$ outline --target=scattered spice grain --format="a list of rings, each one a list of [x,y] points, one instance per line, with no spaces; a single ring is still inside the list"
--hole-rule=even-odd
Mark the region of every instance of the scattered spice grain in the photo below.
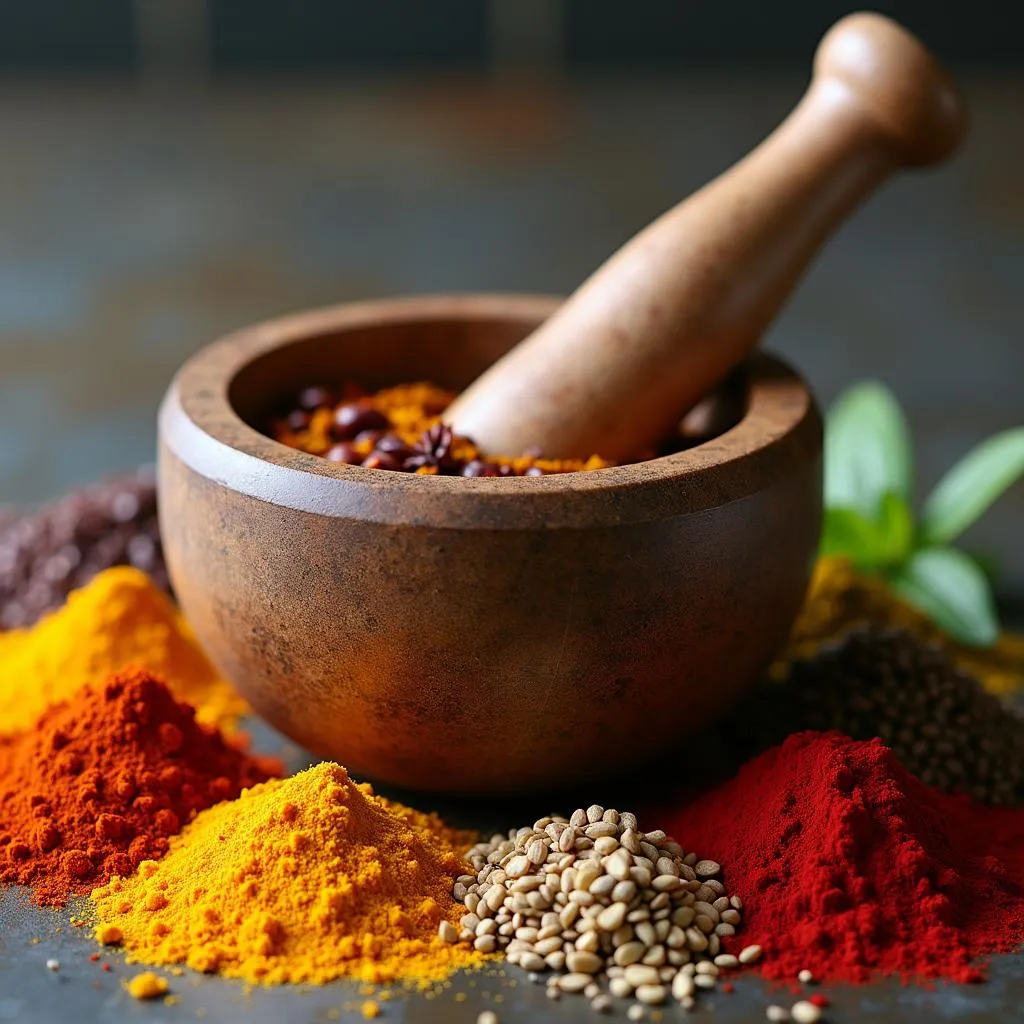
[[[790,1011],[790,1018],[797,1024],[815,1024],[822,1019],[822,1010],[815,1004],[809,1001],[798,1001],[792,1007]]]
[[[168,981],[152,972],[146,971],[136,975],[126,982],[125,986],[130,995],[137,1000],[150,1000],[164,995],[170,990]]]

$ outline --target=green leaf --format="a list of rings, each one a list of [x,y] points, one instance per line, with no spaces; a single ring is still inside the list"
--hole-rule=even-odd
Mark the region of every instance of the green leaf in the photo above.
[[[868,381],[854,385],[843,392],[828,411],[825,433],[825,505],[857,509],[869,517],[873,517],[885,492],[891,492],[908,501],[911,497],[913,474],[911,441],[904,416],[894,395],[880,382]]]
[[[896,567],[906,559],[913,543],[913,524],[910,510],[905,500],[890,491],[882,497],[875,519],[870,519],[854,508],[826,507],[820,554],[845,556],[861,569],[879,569]]]
[[[926,501],[922,516],[922,533],[927,543],[946,544],[953,540],[978,519],[997,498],[1017,480],[1024,476],[1024,426],[999,433],[978,445],[948,471]]]
[[[825,511],[820,552],[823,556],[837,555],[848,558],[861,568],[874,568],[882,564],[881,559],[883,547],[877,526],[855,509],[842,507],[829,507]]]
[[[954,548],[931,547],[918,550],[891,581],[897,593],[921,611],[954,639],[973,646],[990,646],[998,638],[999,628],[992,594],[983,571],[968,556]]]
[[[890,566],[902,564],[909,555],[913,546],[915,529],[911,509],[906,499],[895,492],[888,491],[882,496],[877,517],[878,529],[884,541],[884,564]]]

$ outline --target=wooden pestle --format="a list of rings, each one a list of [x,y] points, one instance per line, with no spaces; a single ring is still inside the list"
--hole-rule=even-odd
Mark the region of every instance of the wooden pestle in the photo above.
[[[859,202],[897,168],[935,164],[953,153],[966,131],[966,113],[956,88],[932,56],[908,32],[881,14],[859,13],[840,20],[818,46],[811,85],[791,115],[747,157],[643,230],[607,261],[544,324],[474,382],[450,408],[447,419],[457,433],[471,437],[488,453],[517,454],[535,446],[548,456],[601,456],[624,462],[669,435],[685,412],[727,375],[757,343],[820,246]]]

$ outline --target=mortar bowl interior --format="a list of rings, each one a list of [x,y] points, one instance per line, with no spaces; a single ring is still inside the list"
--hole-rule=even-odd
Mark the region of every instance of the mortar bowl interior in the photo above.
[[[688,449],[653,460],[591,472],[520,478],[427,477],[340,465],[283,446],[262,432],[270,416],[305,385],[352,380],[369,389],[423,379],[458,391],[552,313],[557,299],[484,295],[399,299],[339,306],[275,320],[237,332],[200,351],[180,370],[161,405],[158,487],[165,552],[175,592],[196,634],[220,669],[264,718],[300,745],[365,777],[412,789],[465,793],[521,792],[634,771],[638,759],[668,752],[737,703],[782,646],[803,599],[818,540],[821,512],[821,421],[808,387],[786,363],[762,353],[746,363],[685,424],[700,433]]]

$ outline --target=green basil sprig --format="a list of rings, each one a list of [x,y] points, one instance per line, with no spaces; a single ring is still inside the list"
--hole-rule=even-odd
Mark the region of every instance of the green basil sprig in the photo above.
[[[826,419],[825,450],[825,515],[821,554],[847,556],[860,570],[884,576],[895,591],[958,641],[977,646],[991,645],[998,636],[999,627],[989,580],[991,567],[950,545],[991,506],[994,501],[1024,475],[1024,427],[1012,428],[984,441],[953,466],[926,499],[916,523],[912,508],[914,485],[913,448],[906,420],[895,397],[883,384],[871,380],[850,387],[832,405]]]

